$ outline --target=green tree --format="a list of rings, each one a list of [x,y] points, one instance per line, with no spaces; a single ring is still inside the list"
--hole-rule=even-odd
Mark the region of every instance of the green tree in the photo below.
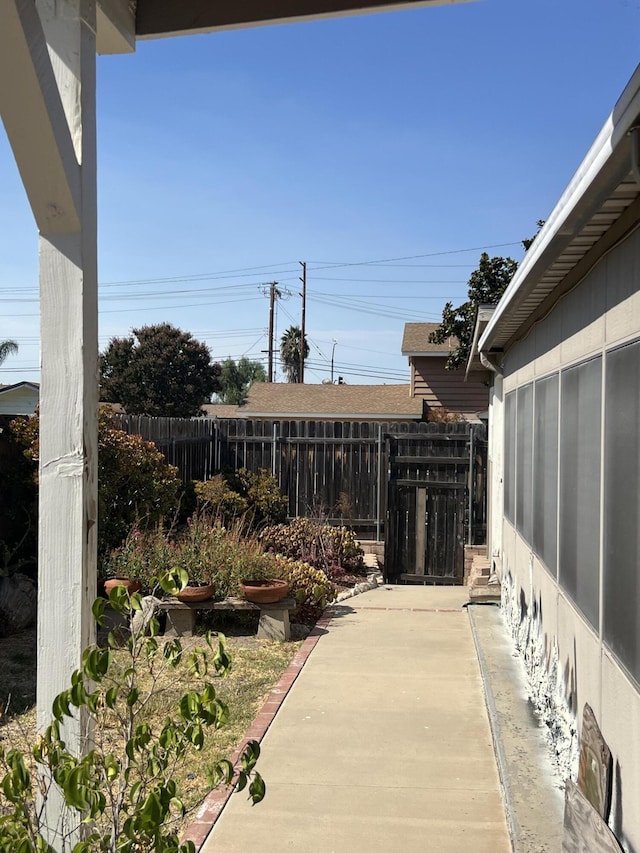
[[[302,334],[301,330],[299,326],[290,326],[281,337],[280,346],[280,354],[282,367],[289,383],[296,383],[300,382],[300,357]],[[309,354],[309,348],[307,340],[305,335],[303,356],[306,361]]]
[[[11,340],[0,341],[0,364],[2,364],[8,355],[18,353],[18,345],[15,341]]]
[[[260,362],[251,360],[244,356],[236,362],[231,358],[226,359],[222,364],[219,380],[220,390],[216,395],[217,401],[224,404],[239,405],[245,401],[249,389],[254,382],[265,382],[267,378],[265,369]]]
[[[451,353],[446,363],[447,369],[457,369],[466,365],[472,340],[477,307],[482,304],[496,304],[506,289],[517,269],[518,263],[510,258],[496,257],[490,258],[487,253],[483,253],[480,258],[479,266],[470,276],[468,284],[468,300],[454,309],[452,302],[447,302],[444,308],[440,325],[429,335],[430,343],[443,343],[450,337],[456,337],[459,345]]]
[[[220,389],[219,379],[221,368],[218,363],[212,363],[209,348],[185,332],[167,323],[134,328],[131,336],[126,338],[113,337],[100,359],[101,387],[101,400],[121,403],[129,413],[173,417],[190,417],[199,415],[202,405],[210,400],[213,393]]]
[[[533,243],[545,223],[545,220],[539,220],[536,222],[537,228],[536,233],[530,238],[522,240],[522,244],[526,252]]]

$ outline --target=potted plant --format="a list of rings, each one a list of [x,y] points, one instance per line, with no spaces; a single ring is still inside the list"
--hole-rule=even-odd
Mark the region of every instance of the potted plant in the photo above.
[[[104,589],[107,596],[115,586],[123,585],[130,594],[141,591],[148,592],[154,587],[156,578],[166,572],[166,557],[164,553],[168,547],[168,543],[163,535],[157,533],[151,534],[142,533],[136,527],[130,533],[119,548],[114,549],[103,561],[102,572],[104,579]]]
[[[287,581],[274,576],[273,570],[275,566],[274,555],[267,553],[252,562],[251,573],[241,580],[239,585],[242,595],[249,601],[259,604],[275,603],[287,597],[289,590],[289,585]]]
[[[289,589],[287,581],[273,578],[253,578],[242,580],[240,584],[240,588],[245,598],[249,601],[260,604],[273,603],[283,600],[287,596]]]

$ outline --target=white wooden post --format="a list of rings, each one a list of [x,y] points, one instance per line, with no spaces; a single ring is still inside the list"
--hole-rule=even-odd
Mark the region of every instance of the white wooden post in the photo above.
[[[95,57],[95,0],[38,0],[37,4],[49,46],[51,61],[80,167],[80,230],[72,233],[40,234],[41,357],[40,432],[39,619],[38,628],[38,723],[41,728],[49,722],[53,697],[68,685],[71,672],[79,667],[83,648],[95,638],[90,606],[96,594],[97,466],[97,287]],[[80,724],[74,732],[66,731],[67,740],[80,750],[84,733]]]
[[[70,233],[40,233],[41,382],[40,405],[38,662],[37,712],[39,730],[49,725],[53,698],[69,685],[71,673],[80,667],[82,650],[96,638],[90,606],[96,594],[97,467],[97,265],[95,0],[37,0],[53,68],[80,169],[80,230]],[[87,749],[89,734],[85,713],[65,726],[64,739],[77,755]],[[53,825],[61,804],[53,800],[47,806],[48,841],[58,850],[62,842]],[[73,827],[62,825],[62,834]]]

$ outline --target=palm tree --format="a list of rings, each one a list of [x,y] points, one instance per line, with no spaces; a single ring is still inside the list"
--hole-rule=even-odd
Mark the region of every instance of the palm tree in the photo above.
[[[289,383],[296,383],[300,382],[300,354],[302,334],[299,326],[290,326],[281,337],[280,347],[281,365]],[[309,348],[305,335],[304,346],[304,360],[309,356]]]
[[[18,353],[18,345],[15,341],[11,340],[0,341],[0,364],[2,364],[8,355]]]

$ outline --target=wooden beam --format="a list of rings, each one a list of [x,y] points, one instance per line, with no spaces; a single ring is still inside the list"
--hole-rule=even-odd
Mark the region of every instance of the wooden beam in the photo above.
[[[136,33],[138,37],[147,38],[210,32],[220,30],[275,23],[282,23],[371,12],[450,4],[456,2],[470,2],[470,0],[420,0],[416,2],[401,0],[230,0],[226,2],[213,2],[209,0],[137,0],[136,17]]]
[[[79,167],[52,66],[40,18],[33,0],[0,0],[0,112],[39,231],[52,234],[80,230],[80,178]]]
[[[135,52],[135,16],[132,4],[125,0],[97,0],[97,53],[102,54],[122,54]]]
[[[36,0],[70,132],[80,164],[80,229],[64,233],[43,231],[40,238],[41,375],[40,404],[38,646],[37,718],[39,731],[50,722],[52,699],[69,685],[72,672],[80,667],[83,650],[95,640],[95,625],[90,608],[96,594],[97,473],[97,266],[96,91],[95,0]],[[88,716],[82,712],[65,723],[63,738],[77,755],[91,748]],[[56,818],[60,803],[50,796],[47,808],[48,842],[57,850],[63,849]],[[40,140],[41,156],[47,156],[44,140]]]

